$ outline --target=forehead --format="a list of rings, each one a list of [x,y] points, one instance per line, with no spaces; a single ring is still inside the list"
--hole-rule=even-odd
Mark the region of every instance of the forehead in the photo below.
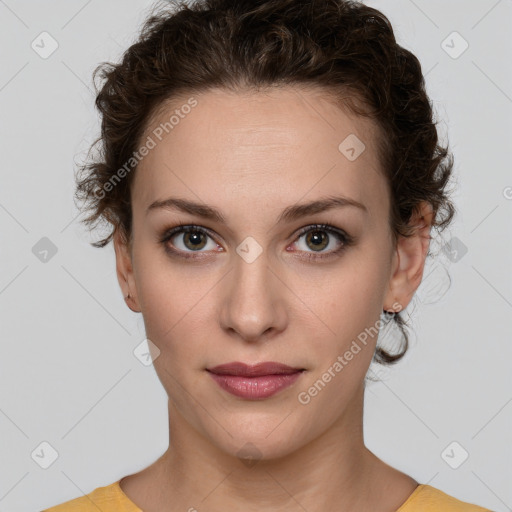
[[[335,105],[324,90],[284,87],[260,92],[230,92],[218,89],[173,99],[160,107],[148,125],[142,140],[152,139],[154,146],[138,165],[133,186],[132,201],[142,208],[166,195],[181,196],[211,204],[226,211],[242,198],[246,207],[256,209],[270,205],[283,206],[337,192],[366,204],[369,210],[387,209],[386,185],[381,171],[377,146],[378,131],[372,120],[351,114]]]

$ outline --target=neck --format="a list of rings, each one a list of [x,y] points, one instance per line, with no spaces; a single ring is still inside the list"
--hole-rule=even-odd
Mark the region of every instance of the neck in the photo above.
[[[295,511],[302,508],[312,512],[318,510],[360,510],[368,508],[375,498],[370,491],[377,486],[379,460],[365,447],[363,439],[363,387],[355,405],[346,409],[351,413],[341,417],[323,434],[291,453],[279,458],[254,460],[251,464],[222,451],[188,424],[169,400],[169,422],[170,441],[169,448],[155,464],[151,478],[147,479],[153,497],[159,495],[161,504],[173,504],[159,510],[180,510],[207,509],[213,511],[244,509],[250,511]]]

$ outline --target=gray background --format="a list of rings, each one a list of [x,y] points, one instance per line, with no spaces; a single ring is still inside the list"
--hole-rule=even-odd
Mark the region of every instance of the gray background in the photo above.
[[[45,1],[0,0],[0,141],[1,145],[0,230],[0,346],[0,511],[36,511],[81,495],[149,465],[168,447],[167,399],[152,366],[143,366],[132,352],[145,339],[142,318],[126,308],[116,278],[112,246],[99,250],[88,245],[102,233],[90,237],[79,223],[73,201],[75,163],[81,161],[98,132],[99,122],[93,106],[92,71],[100,61],[115,61],[132,42],[151,2],[129,0]],[[368,447],[391,465],[458,498],[500,511],[512,510],[512,385],[510,376],[512,292],[511,263],[512,176],[510,171],[512,123],[511,36],[512,1],[385,0],[368,2],[390,17],[399,42],[420,57],[443,137],[447,131],[455,157],[457,217],[453,226],[433,247],[437,259],[428,262],[422,284],[412,305],[407,310],[414,325],[409,355],[393,370],[374,369],[384,382],[369,384],[366,395],[365,436]],[[30,45],[45,30],[58,42],[58,49],[44,60]],[[46,470],[41,467],[50,450],[38,458],[44,440],[58,452],[58,457]],[[46,236],[58,251],[42,257]],[[470,46],[459,56],[463,41],[452,34],[456,30]],[[470,456],[457,469],[453,467],[465,452]]]

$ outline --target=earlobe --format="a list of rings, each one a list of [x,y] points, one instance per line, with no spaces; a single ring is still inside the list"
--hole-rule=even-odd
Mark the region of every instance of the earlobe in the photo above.
[[[140,312],[136,292],[132,263],[132,258],[130,248],[128,243],[117,228],[116,230],[113,239],[116,261],[116,272],[119,284],[126,303],[131,310],[135,312]]]
[[[409,224],[415,228],[412,237],[399,237],[394,258],[393,274],[390,279],[384,310],[397,310],[390,304],[399,303],[402,310],[406,308],[420,284],[423,276],[423,272],[430,242],[430,231],[433,219],[433,208],[428,202],[422,202],[415,211]]]

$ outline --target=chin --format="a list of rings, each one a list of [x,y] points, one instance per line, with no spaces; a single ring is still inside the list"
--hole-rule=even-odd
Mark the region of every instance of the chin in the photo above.
[[[253,417],[254,422],[247,418],[242,422],[230,421],[232,437],[224,431],[215,430],[215,436],[210,436],[210,442],[227,455],[247,461],[248,466],[259,460],[271,460],[286,457],[302,447],[308,442],[300,426],[295,424],[297,420],[286,419],[286,414],[281,414],[277,419],[274,415],[266,424],[265,428],[262,427],[261,416],[259,420],[259,429],[257,425],[258,419]]]
[[[295,440],[288,438],[288,440],[277,437],[273,440],[263,437],[248,435],[244,437],[238,437],[231,442],[225,445],[218,445],[218,447],[228,455],[236,458],[249,467],[256,464],[258,461],[273,460],[285,457],[294,452],[298,447]]]

